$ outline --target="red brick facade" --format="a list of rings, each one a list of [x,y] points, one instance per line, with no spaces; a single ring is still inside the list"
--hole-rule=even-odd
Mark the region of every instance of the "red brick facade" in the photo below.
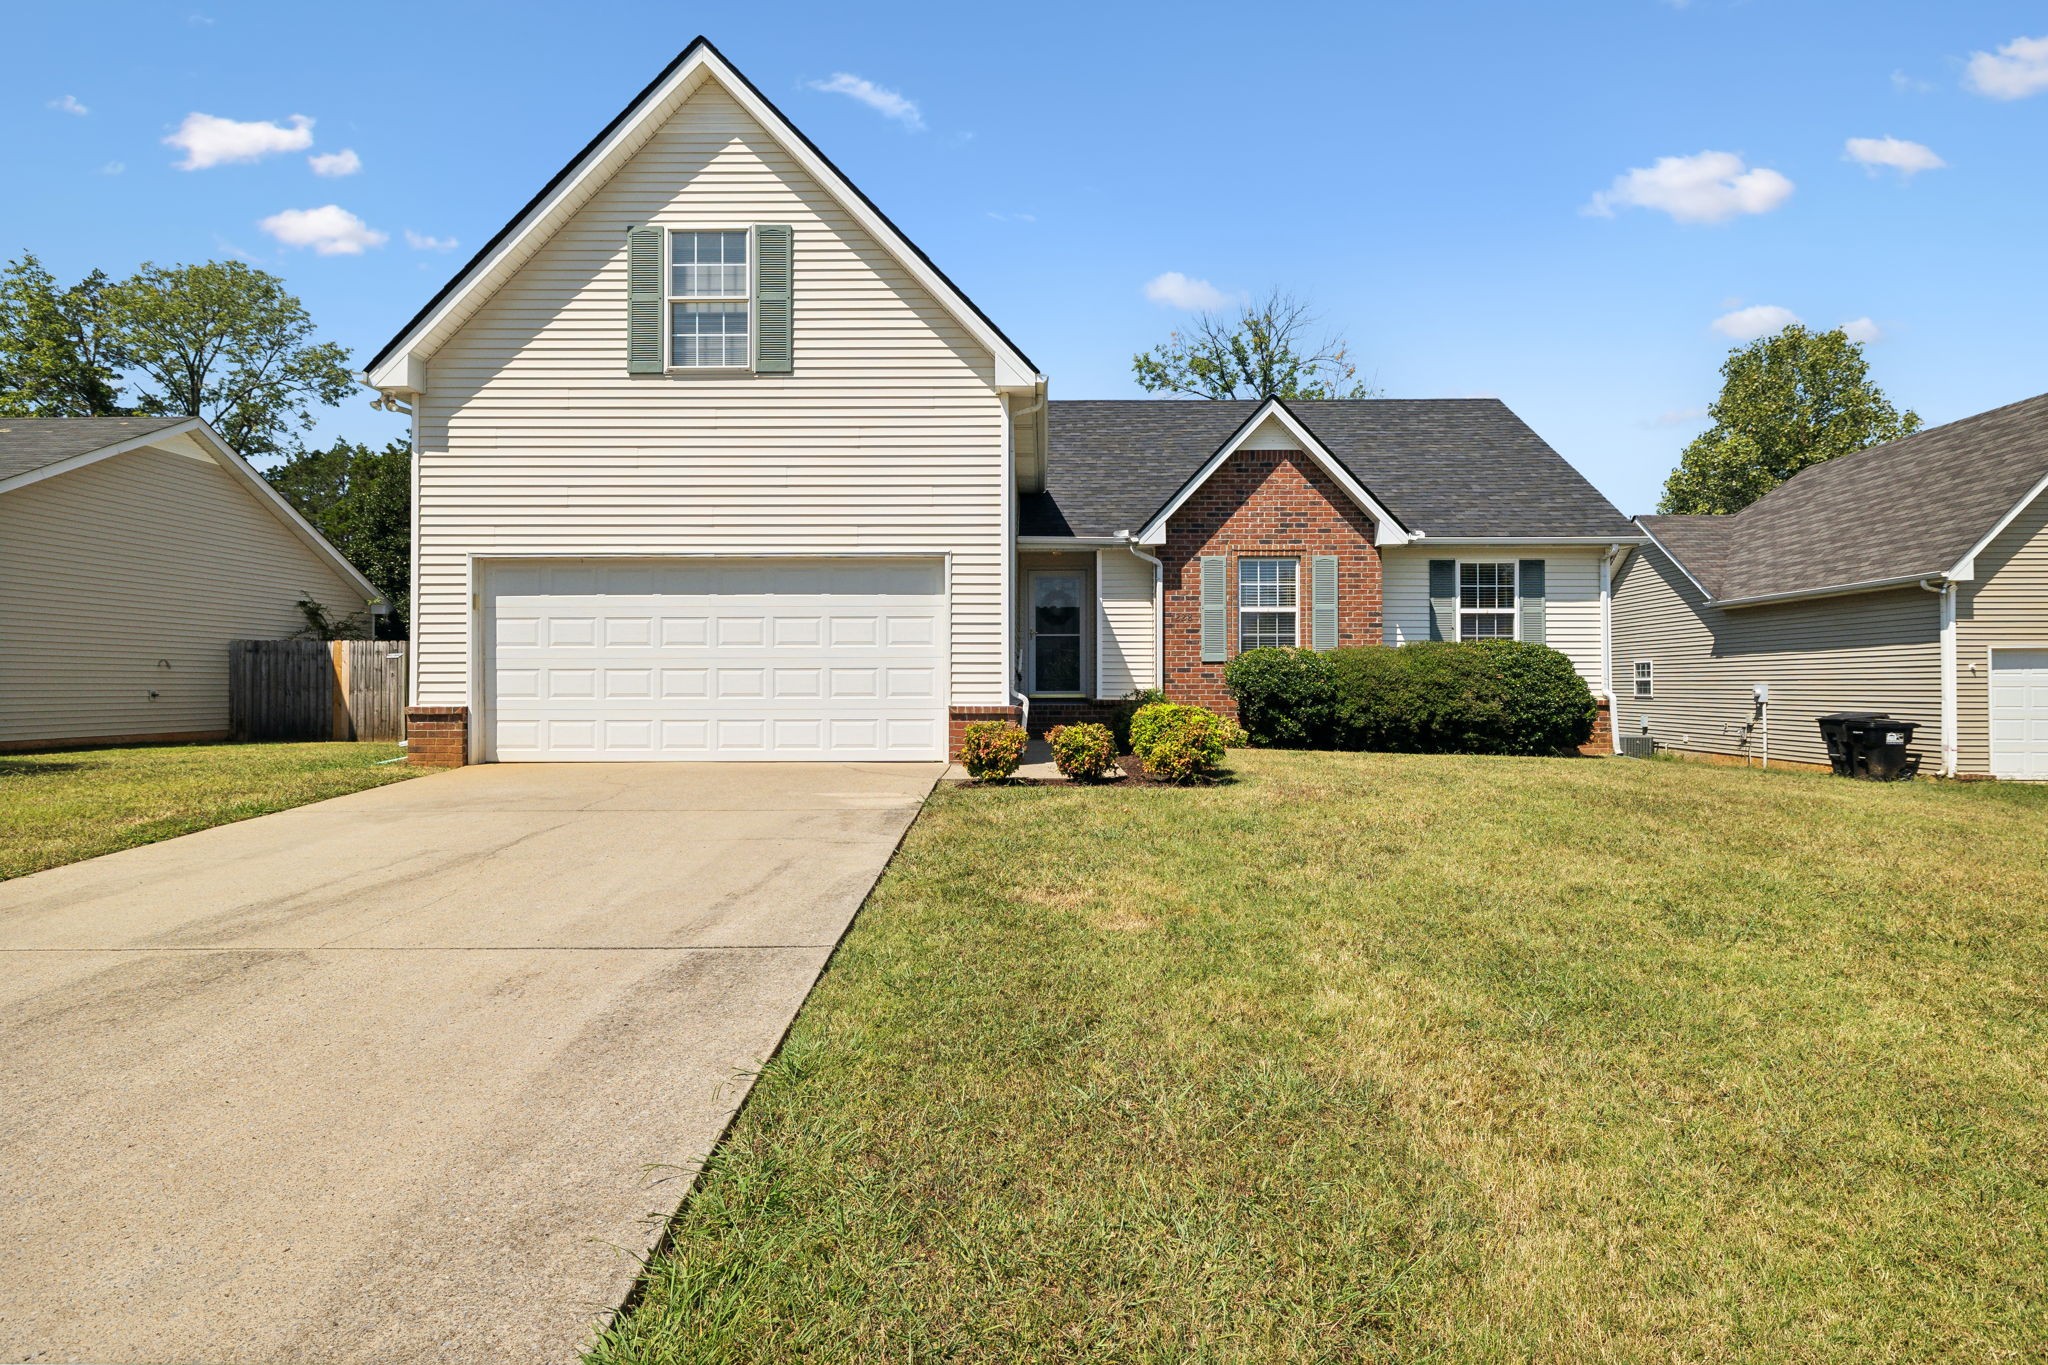
[[[461,766],[467,762],[467,744],[468,708],[464,706],[414,706],[406,709],[407,756],[408,766]]]
[[[1338,645],[1382,644],[1382,575],[1373,522],[1303,451],[1238,450],[1173,514],[1160,555],[1164,568],[1165,691],[1176,701],[1202,704],[1235,715],[1234,703],[1222,681],[1222,664],[1200,661],[1200,559],[1207,554],[1227,556],[1227,654],[1238,653],[1238,562],[1242,556],[1299,558],[1300,643],[1309,644],[1311,556],[1332,554],[1338,558]]]
[[[976,722],[988,720],[1004,720],[1020,724],[1020,708],[1013,706],[952,706],[949,713],[949,734],[947,752],[949,758],[957,762],[967,726]]]
[[[1593,731],[1587,743],[1580,746],[1578,753],[1587,756],[1605,756],[1614,753],[1610,706],[1606,698],[1596,698],[1596,714]]]

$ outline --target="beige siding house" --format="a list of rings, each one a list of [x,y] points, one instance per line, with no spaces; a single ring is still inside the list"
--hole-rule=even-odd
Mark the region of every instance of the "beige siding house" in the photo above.
[[[308,597],[340,616],[362,612],[377,598],[376,590],[197,418],[97,418],[93,419],[0,419],[0,684],[0,749],[225,737],[229,726],[228,643],[232,638],[282,638],[305,625],[296,603]]]
[[[2048,396],[2026,401],[1814,466],[1740,513],[1725,517],[1643,517],[1650,544],[1631,556],[1614,578],[1614,689],[1619,734],[1648,734],[1665,748],[1815,763],[1828,761],[1815,721],[1828,712],[1865,710],[1915,722],[1922,773],[2048,780]],[[1872,489],[1886,490],[1882,509],[1873,509]]]

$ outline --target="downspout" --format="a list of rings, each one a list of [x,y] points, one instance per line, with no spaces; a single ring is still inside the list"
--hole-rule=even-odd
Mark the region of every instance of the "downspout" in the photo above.
[[[1163,561],[1141,549],[1135,533],[1125,530],[1124,536],[1131,553],[1152,566],[1154,583],[1154,605],[1155,647],[1153,676],[1155,689],[1164,692]]]
[[[1955,777],[1958,766],[1958,677],[1956,640],[1957,584],[1952,581],[1941,581],[1939,586],[1929,586],[1938,580],[1924,579],[1917,585],[1923,590],[1936,593],[1940,596],[1940,634],[1939,638],[1941,702],[1941,776]]]
[[[1613,625],[1613,605],[1612,582],[1614,568],[1625,547],[1617,543],[1609,546],[1601,560],[1601,664],[1603,692],[1608,705],[1611,749],[1614,754],[1620,755],[1622,735],[1617,696],[1614,685]]]
[[[1018,686],[1019,660],[1017,656],[1015,622],[1016,521],[1018,496],[1015,469],[1015,423],[1018,415],[1012,412],[1010,394],[999,391],[998,396],[1004,418],[1002,426],[1003,532],[1000,605],[1001,617],[1001,662],[1004,693],[1018,707],[1020,723],[1029,731],[1029,699]]]

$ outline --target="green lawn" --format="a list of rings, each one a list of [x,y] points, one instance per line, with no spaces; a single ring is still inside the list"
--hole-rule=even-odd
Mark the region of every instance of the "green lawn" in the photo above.
[[[1211,789],[942,788],[919,821],[683,1211],[635,1309],[592,1352],[595,1362],[1590,1361],[2041,1360],[2048,1317],[2048,791],[1922,783],[1887,786],[1687,764],[1259,753],[1237,756],[1240,781]]]
[[[392,743],[306,743],[143,747],[0,755],[0,880],[410,777],[404,764],[382,764],[403,752]]]

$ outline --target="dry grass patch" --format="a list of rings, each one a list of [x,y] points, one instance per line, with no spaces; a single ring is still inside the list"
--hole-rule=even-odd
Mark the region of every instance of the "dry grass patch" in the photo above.
[[[914,829],[650,1270],[643,1301],[594,1351],[594,1361],[1624,1361],[2029,1359],[2048,1338],[2048,856],[2048,791],[1916,784],[1889,788],[1693,765],[1271,753],[1244,756],[1237,784],[1197,789],[943,788]]]

